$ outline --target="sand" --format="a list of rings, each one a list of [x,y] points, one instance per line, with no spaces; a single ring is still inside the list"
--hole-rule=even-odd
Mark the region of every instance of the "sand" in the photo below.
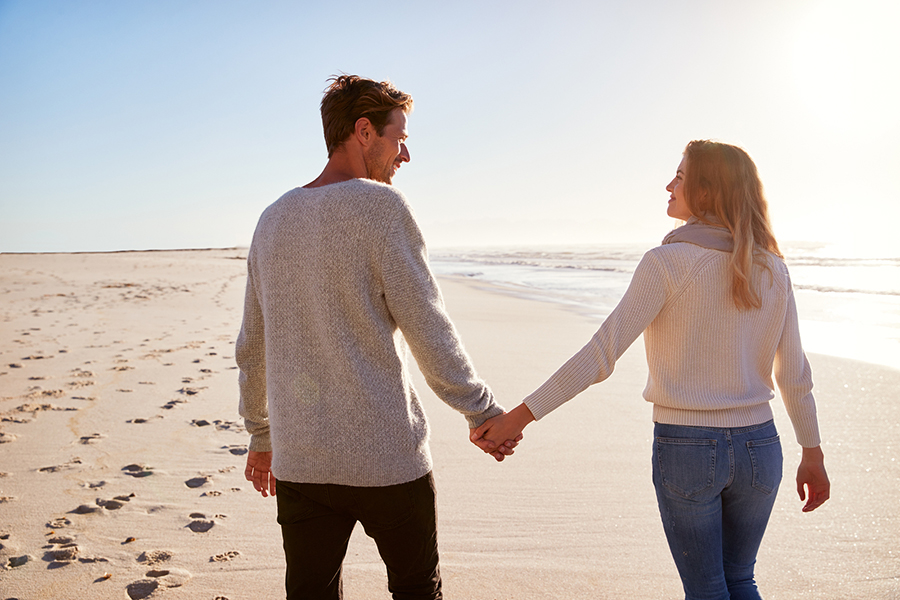
[[[257,495],[242,474],[248,438],[238,415],[233,343],[240,325],[245,272],[244,249],[93,254],[0,255],[0,599],[103,598],[230,599],[283,597],[283,563],[274,500]],[[468,442],[465,419],[436,399],[418,375],[416,380],[431,422],[445,596],[449,599],[674,599],[683,597],[659,521],[650,476],[650,408],[640,395],[647,374],[640,342],[624,355],[612,377],[527,429],[517,454],[499,465]],[[900,370],[811,354],[827,463],[833,484],[833,498],[813,514],[802,514],[792,481],[800,453],[779,400],[774,403],[785,449],[785,479],[758,563],[758,582],[766,599],[900,599],[900,465],[898,459]],[[450,312],[479,371],[508,409],[514,406],[587,341],[599,322],[555,304],[517,298],[504,290],[462,279],[442,278],[441,283]],[[344,566],[347,599],[389,599],[384,571],[373,543],[357,528]]]

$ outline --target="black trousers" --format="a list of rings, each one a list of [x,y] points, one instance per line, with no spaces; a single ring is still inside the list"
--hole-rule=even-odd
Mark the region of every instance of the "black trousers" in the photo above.
[[[278,522],[281,526],[286,560],[286,591],[288,600],[339,600],[343,597],[342,584],[342,564],[354,526],[359,520],[368,536],[373,538],[387,570],[389,590],[395,600],[442,600],[437,545],[435,488],[432,473],[428,474],[414,481],[385,487],[362,487],[277,481]]]

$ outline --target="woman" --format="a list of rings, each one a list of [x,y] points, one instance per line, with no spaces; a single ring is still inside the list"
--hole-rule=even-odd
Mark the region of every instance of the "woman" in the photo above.
[[[647,252],[637,267],[627,293],[586,346],[516,408],[474,429],[471,439],[487,452],[518,436],[529,422],[540,419],[591,385],[607,378],[628,346],[643,332],[649,369],[644,398],[654,404],[653,478],[663,525],[687,598],[758,599],[753,567],[782,475],[782,451],[769,402],[774,396],[772,378],[773,371],[803,453],[797,475],[797,490],[807,513],[828,500],[830,486],[824,466],[812,389],[811,371],[800,343],[797,314],[789,276],[768,220],[767,206],[755,165],[742,148],[708,141],[689,142],[671,184],[667,215],[687,222],[667,235],[662,245]]]

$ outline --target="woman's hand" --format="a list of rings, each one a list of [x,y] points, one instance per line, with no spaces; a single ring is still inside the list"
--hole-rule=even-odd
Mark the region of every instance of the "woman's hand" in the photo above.
[[[509,412],[485,421],[482,425],[471,431],[470,440],[485,452],[493,454],[504,446],[508,447],[522,439],[522,432],[525,426],[534,420],[533,414],[524,403]]]
[[[797,477],[797,490],[801,501],[806,500],[802,512],[812,512],[830,498],[830,483],[824,465],[824,456],[820,446],[812,448],[803,447],[801,462],[798,468]]]

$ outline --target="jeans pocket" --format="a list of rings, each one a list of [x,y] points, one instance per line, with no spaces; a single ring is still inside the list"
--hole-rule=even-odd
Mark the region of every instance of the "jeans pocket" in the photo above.
[[[661,483],[671,493],[686,499],[692,499],[713,486],[715,481],[716,455],[717,441],[712,439],[669,438],[656,437],[657,466]]]
[[[276,498],[277,510],[277,521],[279,525],[285,526],[296,525],[306,520],[318,517],[332,512],[330,508],[321,504],[307,496],[303,490],[309,488],[310,484],[278,481]]]
[[[783,455],[779,436],[758,440],[751,440],[746,442],[747,449],[750,457],[752,473],[751,487],[765,494],[771,494],[777,490],[781,481],[783,468]]]

